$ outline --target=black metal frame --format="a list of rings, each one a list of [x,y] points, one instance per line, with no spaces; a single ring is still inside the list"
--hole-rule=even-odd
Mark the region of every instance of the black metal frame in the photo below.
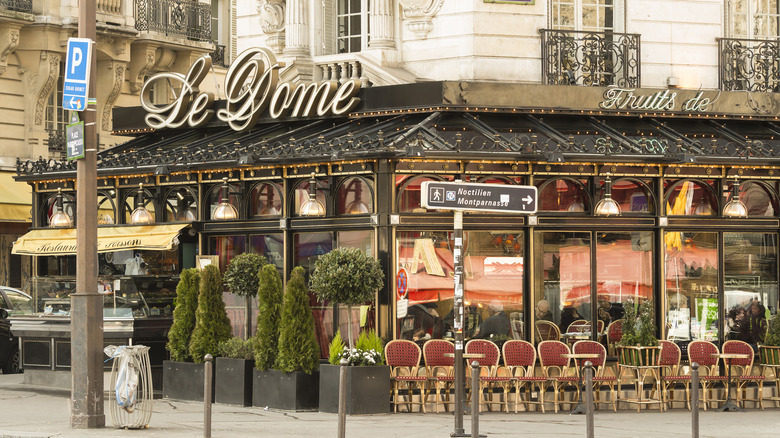
[[[780,92],[780,39],[771,40],[724,38],[719,38],[719,88],[724,91]]]

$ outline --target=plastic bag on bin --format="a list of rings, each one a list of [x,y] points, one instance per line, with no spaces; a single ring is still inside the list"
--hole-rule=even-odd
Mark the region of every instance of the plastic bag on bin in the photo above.
[[[139,380],[139,371],[135,365],[133,358],[132,352],[122,346],[118,347],[114,346],[107,346],[104,350],[105,354],[118,361],[117,368],[117,375],[115,387],[115,394],[117,404],[129,412],[133,412],[136,401],[136,392]]]

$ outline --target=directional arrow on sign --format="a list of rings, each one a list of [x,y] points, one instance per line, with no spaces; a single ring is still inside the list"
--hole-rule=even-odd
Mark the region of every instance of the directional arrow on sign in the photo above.
[[[523,202],[524,200],[526,204],[529,204],[533,202],[534,201],[534,197],[533,199],[530,195],[523,198],[522,197]]]

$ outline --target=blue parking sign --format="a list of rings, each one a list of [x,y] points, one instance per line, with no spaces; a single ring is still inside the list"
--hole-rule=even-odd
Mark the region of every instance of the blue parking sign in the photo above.
[[[68,43],[64,80],[63,83],[63,100],[62,105],[64,110],[81,111],[86,110],[88,95],[88,88],[90,73],[92,50],[92,40],[83,38],[69,38]]]

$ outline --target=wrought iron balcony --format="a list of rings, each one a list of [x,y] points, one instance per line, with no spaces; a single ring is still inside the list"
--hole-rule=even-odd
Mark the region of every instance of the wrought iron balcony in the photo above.
[[[196,41],[208,41],[212,40],[211,25],[211,10],[209,4],[185,0],[134,0],[134,13],[137,31],[146,31],[157,32],[167,35],[184,37]]]
[[[212,64],[218,66],[227,67],[225,56],[225,46],[223,45],[215,44],[216,49],[210,55],[212,59]]]
[[[65,134],[64,130],[57,130],[47,129],[48,137],[47,143],[50,154],[54,156],[60,155],[64,158],[65,152]]]
[[[727,39],[722,37],[719,41],[719,85],[721,90],[728,91],[744,90],[759,92],[780,92],[780,40]]]
[[[641,86],[640,77],[640,35],[608,32],[592,32],[548,29],[541,29],[542,51],[542,83],[549,85],[616,86],[630,88],[637,88]]]
[[[32,0],[0,0],[0,10],[5,10],[19,12],[28,13],[32,13]]]

